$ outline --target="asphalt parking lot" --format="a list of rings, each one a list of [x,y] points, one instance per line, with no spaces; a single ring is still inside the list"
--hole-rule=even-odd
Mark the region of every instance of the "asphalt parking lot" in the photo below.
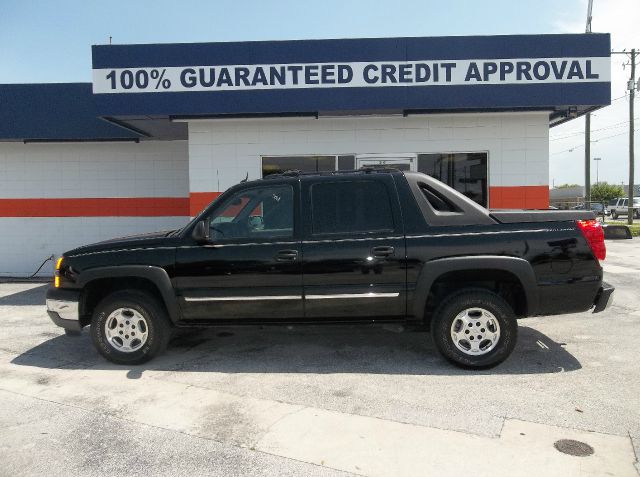
[[[0,283],[0,475],[285,475],[571,475],[637,475],[640,450],[640,239],[607,242],[606,279],[617,288],[614,305],[603,313],[522,319],[518,346],[509,360],[493,370],[477,372],[456,369],[439,357],[427,333],[380,326],[353,327],[343,326],[222,328],[176,333],[167,354],[149,364],[128,368],[111,365],[96,354],[86,331],[78,338],[67,337],[46,317],[43,283]],[[558,452],[553,445],[558,439],[574,439],[588,444],[595,450],[591,456],[571,456]]]

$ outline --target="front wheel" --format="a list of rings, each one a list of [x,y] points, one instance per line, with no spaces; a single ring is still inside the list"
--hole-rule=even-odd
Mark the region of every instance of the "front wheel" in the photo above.
[[[459,367],[475,369],[484,369],[493,367],[504,361],[514,349],[517,337],[517,322],[514,312],[507,302],[495,293],[481,289],[466,289],[454,293],[445,298],[435,312],[432,322],[432,336],[438,350],[448,360]]]
[[[613,220],[617,220],[618,216],[617,212],[616,211],[612,211],[611,214],[611,216]]]
[[[636,219],[640,219],[640,210],[637,209],[635,210],[634,211],[633,217]]]
[[[119,364],[138,364],[146,362],[164,351],[168,343],[171,333],[170,323],[164,308],[157,299],[146,293],[133,290],[126,290],[112,293],[102,300],[95,309],[90,328],[92,338],[95,346],[101,355],[110,361]]]

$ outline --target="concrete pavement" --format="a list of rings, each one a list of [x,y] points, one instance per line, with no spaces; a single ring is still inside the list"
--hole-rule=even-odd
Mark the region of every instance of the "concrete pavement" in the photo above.
[[[86,332],[79,338],[68,338],[45,317],[42,284],[0,283],[0,475],[150,475],[562,475],[634,475],[636,455],[640,449],[640,367],[637,360],[637,344],[640,340],[640,240],[607,242],[606,279],[617,287],[615,306],[600,315],[583,314],[521,320],[518,346],[510,359],[494,370],[473,372],[456,369],[438,357],[428,334],[374,326],[356,327],[230,328],[178,333],[164,356],[143,366],[125,368],[109,364],[97,355]],[[575,457],[559,453],[552,445],[557,439],[576,439],[594,447],[593,456]]]

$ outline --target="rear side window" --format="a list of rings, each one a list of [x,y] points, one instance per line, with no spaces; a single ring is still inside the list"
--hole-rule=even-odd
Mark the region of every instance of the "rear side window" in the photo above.
[[[394,230],[394,224],[390,198],[388,191],[383,183],[376,181],[342,181],[313,184],[311,188],[312,214],[312,228],[313,234],[356,233],[373,233]]]
[[[460,212],[460,210],[446,197],[438,191],[424,183],[418,183],[418,185],[425,198],[434,210],[438,212]]]

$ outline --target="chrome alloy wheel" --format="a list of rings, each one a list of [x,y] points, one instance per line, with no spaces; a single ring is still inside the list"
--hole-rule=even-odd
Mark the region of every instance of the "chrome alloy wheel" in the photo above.
[[[500,327],[497,319],[492,313],[482,308],[468,308],[459,313],[452,322],[451,329],[451,337],[454,344],[460,351],[468,355],[477,356],[483,355],[494,349],[498,342],[500,337]]]
[[[115,349],[122,352],[133,352],[139,349],[146,343],[148,335],[148,327],[145,318],[136,310],[129,308],[118,308],[111,313],[107,318],[105,322],[105,335],[110,345]]]

